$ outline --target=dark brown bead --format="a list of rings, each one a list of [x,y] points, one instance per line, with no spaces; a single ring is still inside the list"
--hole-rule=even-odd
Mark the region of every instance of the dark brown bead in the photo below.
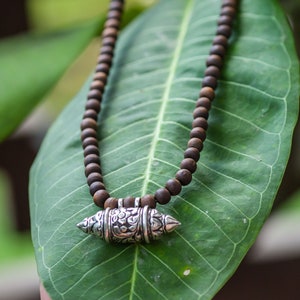
[[[109,28],[110,27],[106,28],[103,31],[102,36],[105,37],[111,37],[116,38],[118,34],[118,30],[114,28],[111,27]]]
[[[104,203],[104,209],[108,208],[113,209],[118,207],[118,199],[110,197],[111,198],[106,199]]]
[[[211,49],[210,50],[210,54],[214,54],[218,55],[222,57],[224,57],[226,50],[224,46],[222,45],[215,44],[217,45],[212,45]]]
[[[221,16],[226,15],[231,16],[229,17],[234,17],[236,13],[236,9],[232,7],[228,6],[223,6],[220,13]]]
[[[206,138],[206,132],[204,128],[198,127],[193,128],[190,132],[190,138],[197,138],[202,140],[203,142]]]
[[[223,35],[228,38],[230,37],[231,33],[231,27],[228,25],[219,25],[217,29],[217,35]]]
[[[105,22],[105,26],[106,28],[111,27],[118,29],[120,25],[120,21],[117,19],[109,19]]]
[[[223,0],[222,5],[222,7],[227,6],[231,6],[236,7],[237,3],[237,0]]]
[[[84,118],[91,118],[95,120],[96,121],[97,121],[98,115],[96,111],[92,109],[87,109],[89,110],[85,110],[83,117]]]
[[[102,40],[102,45],[106,46],[110,46],[114,47],[116,42],[116,39],[113,37],[103,37]]]
[[[196,107],[204,107],[208,110],[206,111],[210,110],[211,106],[211,102],[209,98],[205,97],[203,97],[199,98],[196,102]]]
[[[97,122],[92,118],[84,118],[81,122],[81,130],[88,128],[93,128],[91,129],[97,130]]]
[[[193,120],[192,127],[195,128],[200,127],[206,130],[207,130],[208,126],[208,124],[206,118],[200,117],[202,116],[198,116]]]
[[[199,118],[197,117],[202,117],[206,119],[207,119],[209,114],[207,108],[203,107],[196,107],[193,112],[193,115],[194,119]]]
[[[100,163],[99,156],[95,154],[89,154],[91,155],[87,155],[84,159],[84,165],[86,166],[92,163],[99,164],[100,166]]]
[[[100,72],[96,72],[94,75],[93,80],[97,80],[101,81],[105,84],[107,80],[107,76],[108,76],[106,73],[102,72],[98,71]]]
[[[100,101],[102,98],[102,92],[96,89],[93,89],[89,91],[87,97],[89,99],[96,99]]]
[[[206,63],[207,67],[213,65],[219,68],[221,68],[223,64],[222,58],[218,55],[212,54],[210,55],[209,55],[206,61]]]
[[[107,63],[98,63],[96,67],[96,72],[103,72],[108,73],[110,69],[110,65]]]
[[[227,15],[222,15],[224,16],[220,16],[218,20],[218,25],[227,25],[231,26],[233,22],[233,21],[232,17],[231,17]]]
[[[104,90],[104,86],[105,86],[103,81],[97,80],[93,80],[90,86],[90,87],[93,91],[94,89],[99,90],[102,94]]]
[[[103,184],[103,178],[101,174],[94,172],[90,174],[89,174],[87,178],[87,182],[89,186],[90,185],[93,183],[99,181],[97,182],[102,182]]]
[[[185,169],[180,169],[176,174],[176,179],[180,181],[180,183],[184,186],[188,185],[191,182],[192,178],[192,174],[189,170]]]
[[[213,40],[213,45],[221,45],[225,48],[227,47],[228,43],[228,39],[223,35],[217,35]]]
[[[93,145],[88,145],[90,146],[85,147],[84,152],[84,156],[86,156],[90,154],[95,154],[99,156],[99,151],[98,147]]]
[[[176,179],[175,178],[173,179],[169,179],[166,184],[165,186],[166,188],[172,196],[177,195],[181,192],[182,186],[180,182]]]
[[[199,153],[203,148],[203,141],[201,139],[197,138],[192,138],[188,141],[188,145],[189,149],[191,147],[198,149]]]
[[[202,87],[200,91],[200,92],[199,96],[202,97],[206,97],[210,99],[212,101],[214,99],[215,95],[214,89],[213,89],[210,87]]]
[[[85,174],[87,178],[90,174],[95,172],[96,173],[102,174],[101,173],[101,168],[99,164],[95,163],[92,163],[85,166]]]
[[[205,71],[205,76],[214,76],[215,78],[219,78],[220,76],[220,69],[217,67],[212,65],[208,67],[207,67]]]
[[[189,147],[191,148],[187,148],[184,153],[184,158],[190,158],[194,160],[196,162],[198,161],[200,157],[200,153],[198,149],[193,147]]]
[[[117,10],[111,10],[108,12],[107,19],[120,19],[121,15],[121,12]]]
[[[104,205],[104,209],[108,208],[113,209],[118,207],[118,199],[110,197],[109,198],[105,200]]]
[[[149,206],[151,208],[155,208],[156,206],[156,202],[153,195],[146,195],[142,197],[141,198],[141,207]]]
[[[95,181],[94,183],[93,181],[89,187],[90,193],[92,196],[98,191],[101,190],[105,190],[105,187],[103,183],[99,181]]]
[[[197,164],[196,163],[193,159],[189,158],[184,158],[186,159],[183,159],[180,165],[181,170],[182,169],[186,169],[190,171],[192,173],[194,173],[195,172],[197,168]]]
[[[100,101],[96,99],[89,99],[86,103],[85,107],[87,111],[88,110],[91,109],[97,112],[98,114],[100,110]]]
[[[100,52],[100,54],[107,54],[112,55],[114,51],[112,46],[106,45],[108,46],[102,46]]]
[[[104,63],[110,65],[111,65],[112,60],[112,56],[108,54],[100,54],[98,57],[98,63],[101,64],[99,63]]]
[[[124,207],[128,208],[130,207],[134,207],[135,202],[135,198],[133,197],[125,197],[123,203],[124,203]]]
[[[161,188],[156,191],[154,196],[155,200],[161,204],[166,204],[170,201],[171,197],[170,193],[169,192],[166,188]]]
[[[95,204],[100,207],[103,207],[105,202],[109,197],[110,199],[110,197],[109,193],[105,190],[98,190],[98,192],[97,190],[93,196],[93,199]]]
[[[82,145],[84,149],[88,146],[91,145],[97,146],[98,148],[98,141],[97,139],[92,137],[89,137],[87,138],[82,141]]]
[[[202,81],[202,87],[207,87],[205,86],[212,87],[210,88],[216,89],[217,85],[217,79],[215,77],[211,76],[205,76]]]
[[[120,1],[111,1],[110,5],[109,10],[117,10],[121,12],[122,12],[123,8],[123,3]]]
[[[86,139],[87,138],[91,137],[93,138],[97,138],[97,131],[95,129],[89,128],[85,128],[87,129],[82,130],[81,135],[81,139],[82,141]]]

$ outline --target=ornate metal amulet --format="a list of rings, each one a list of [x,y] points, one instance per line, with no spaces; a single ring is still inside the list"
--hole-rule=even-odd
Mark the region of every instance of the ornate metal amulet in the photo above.
[[[98,212],[94,215],[85,219],[76,226],[86,233],[93,234],[98,236],[107,242],[120,243],[136,243],[143,242],[150,243],[151,240],[156,240],[160,238],[162,234],[171,232],[180,224],[176,219],[169,215],[162,214],[158,210],[149,208],[148,206],[142,207],[133,207],[127,208],[121,207],[113,209],[108,208]]]

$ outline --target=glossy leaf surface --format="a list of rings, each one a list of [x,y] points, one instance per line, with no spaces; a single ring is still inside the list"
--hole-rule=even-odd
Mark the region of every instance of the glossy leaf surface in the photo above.
[[[79,128],[90,80],[58,119],[49,132],[32,169],[30,189],[32,222],[32,231],[39,271],[43,283],[53,299],[211,299],[232,274],[255,239],[265,219],[268,215],[288,158],[292,132],[297,117],[298,85],[298,65],[291,35],[284,16],[275,1],[245,0],[241,4],[234,33],[215,100],[210,114],[208,136],[192,183],[167,205],[158,208],[163,212],[171,214],[183,224],[177,230],[160,241],[149,245],[114,246],[79,231],[74,224],[97,211],[89,194],[84,172]],[[100,119],[99,134],[104,180],[111,195],[116,197],[139,196],[153,192],[176,174],[189,136],[193,110],[199,91],[206,58],[215,32],[220,1],[163,0],[127,28],[119,42],[114,66]]]

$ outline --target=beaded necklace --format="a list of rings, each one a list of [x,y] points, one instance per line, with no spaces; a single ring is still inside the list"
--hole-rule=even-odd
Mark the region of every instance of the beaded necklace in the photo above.
[[[81,137],[84,154],[85,173],[90,192],[96,205],[104,209],[78,223],[78,227],[85,232],[97,235],[107,242],[125,243],[148,242],[160,238],[162,234],[171,232],[181,223],[171,216],[160,213],[156,208],[157,203],[162,205],[166,204],[171,200],[171,196],[176,196],[181,192],[182,186],[188,185],[192,180],[192,175],[196,170],[208,126],[207,121],[211,104],[215,97],[215,93],[229,38],[231,34],[234,17],[236,13],[238,0],[222,0],[217,30],[206,63],[206,68],[202,82],[202,86],[193,114],[192,128],[183,159],[180,164],[180,168],[174,178],[168,180],[164,187],[160,188],[152,195],[145,195],[136,198],[132,197],[118,198],[111,197],[103,182],[103,177],[101,172],[97,132],[98,127],[97,120],[101,107],[102,98],[112,64],[113,56],[119,30],[121,17],[124,6],[124,0],[111,0],[102,36],[102,44],[94,76],[90,88],[81,125]]]

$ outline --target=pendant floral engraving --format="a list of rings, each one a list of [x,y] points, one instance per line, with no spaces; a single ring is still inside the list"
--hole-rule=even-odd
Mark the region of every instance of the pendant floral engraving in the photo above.
[[[157,240],[165,233],[171,232],[181,223],[171,216],[163,214],[156,209],[152,209],[147,206],[143,207],[135,207],[127,208],[121,207],[113,209],[108,208],[98,212],[94,215],[85,219],[77,225],[83,232],[96,235],[108,242],[119,243],[137,243],[144,242],[149,243],[153,240]]]

